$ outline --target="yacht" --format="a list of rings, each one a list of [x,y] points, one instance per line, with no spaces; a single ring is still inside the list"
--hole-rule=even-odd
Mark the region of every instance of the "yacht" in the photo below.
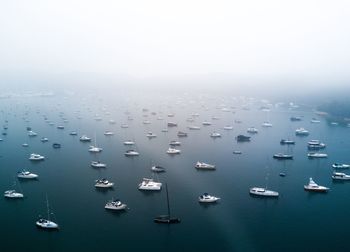
[[[348,175],[344,173],[334,172],[332,176],[332,179],[337,180],[350,180],[350,175]]]
[[[50,140],[48,138],[44,137],[43,138],[42,137],[40,141],[43,142],[48,142]]]
[[[250,141],[250,138],[252,137],[243,135],[238,135],[236,138],[237,142],[246,142]]]
[[[288,154],[278,153],[276,154],[274,154],[273,157],[275,159],[284,160],[289,159],[293,159],[293,156]]]
[[[318,150],[326,148],[326,144],[325,144],[321,142],[319,141],[321,140],[311,140],[307,143],[308,145],[308,149],[313,150]]]
[[[167,125],[169,127],[176,127],[179,125],[177,123],[173,122],[168,122]]]
[[[324,186],[321,186],[315,183],[312,178],[309,179],[309,183],[308,185],[304,185],[304,189],[309,191],[326,192],[330,189],[329,188]]]
[[[218,197],[213,196],[208,194],[209,193],[204,193],[203,195],[199,196],[198,200],[199,200],[200,203],[213,203],[218,201],[219,200],[221,199]]]
[[[294,145],[295,143],[295,141],[287,139],[281,139],[280,144],[283,145]]]
[[[95,180],[95,187],[100,188],[110,188],[114,186],[114,183],[107,180],[108,179],[102,178],[104,179]]]
[[[309,158],[326,158],[329,156],[325,153],[319,153],[315,152],[311,152],[307,154]]]
[[[172,146],[180,146],[181,144],[181,142],[179,141],[174,140],[170,141],[169,145]]]
[[[221,134],[217,132],[214,132],[210,134],[210,137],[214,138],[218,138],[221,137]]]
[[[222,128],[225,130],[233,130],[233,126],[227,125]]]
[[[111,131],[105,131],[104,134],[106,136],[111,136],[115,134]]]
[[[333,166],[332,167],[336,169],[346,169],[350,168],[350,165],[349,164],[335,163],[331,165]]]
[[[160,166],[155,165],[151,167],[151,170],[154,172],[165,172],[165,168]]]
[[[123,154],[126,156],[139,156],[139,152],[138,152],[134,150],[128,150]]]
[[[69,134],[69,135],[74,136],[78,135],[77,134],[77,132],[75,131],[71,131]]]
[[[19,171],[17,174],[17,177],[23,179],[33,179],[38,178],[38,175],[30,172],[26,170],[21,170],[23,171]]]
[[[46,219],[39,217],[40,218],[36,221],[36,225],[41,228],[45,229],[49,229],[54,230],[52,229],[57,229],[59,228],[58,224],[50,220],[50,216],[49,203],[47,198],[47,219]]]
[[[19,193],[14,190],[8,190],[4,192],[4,197],[7,198],[22,198],[25,196],[21,193]]]
[[[258,133],[258,129],[254,127],[250,127],[247,129],[247,133],[254,134]]]
[[[93,153],[97,153],[102,152],[103,149],[99,147],[93,146],[92,145],[90,146],[88,151]]]
[[[134,141],[128,140],[126,142],[125,140],[123,144],[126,145],[130,145],[128,146],[133,145],[136,143]]]
[[[138,189],[141,190],[161,190],[162,183],[158,182],[155,182],[153,179],[143,178],[143,181],[138,185]]]
[[[186,137],[189,135],[185,132],[179,131],[177,134],[178,137]]]
[[[272,123],[268,122],[269,121],[265,121],[264,123],[263,121],[262,127],[272,127],[273,126]]]
[[[108,166],[106,164],[102,163],[99,161],[92,161],[91,164],[92,167],[97,168],[105,168]]]
[[[320,123],[321,121],[315,118],[311,118],[313,119],[309,122],[314,123]]]
[[[292,116],[291,118],[290,116],[290,121],[301,121],[302,120],[301,116]]]
[[[214,170],[216,169],[216,166],[211,164],[209,164],[202,162],[197,161],[196,165],[195,163],[195,168],[199,169]]]
[[[79,138],[80,141],[85,142],[90,142],[91,140],[91,138],[87,137],[89,136],[83,135]]]
[[[122,123],[121,128],[128,128],[129,127],[128,124],[123,124]]]
[[[112,200],[107,202],[105,206],[105,209],[112,210],[125,210],[127,207],[127,205],[122,203],[119,199],[113,200],[112,198]]]
[[[151,132],[148,132],[146,135],[146,137],[150,138],[149,139],[157,137],[157,135]]]
[[[170,147],[166,152],[168,154],[180,154],[181,152],[181,150],[173,148]]]
[[[309,135],[309,131],[303,128],[299,128],[295,130],[295,134],[298,136],[308,136]]]
[[[24,147],[28,147],[30,145],[27,143],[23,143],[22,146]]]
[[[40,161],[45,159],[45,157],[41,155],[33,153],[32,153],[29,158],[29,160],[34,161]]]
[[[254,188],[250,188],[250,194],[252,195],[268,197],[278,197],[279,195],[279,193],[275,191],[264,189],[266,188],[252,187]]]
[[[201,127],[197,126],[192,125],[192,126],[187,127],[191,130],[200,130],[200,128]]]
[[[59,125],[58,127],[57,125],[57,129],[64,129],[64,126],[63,125]]]
[[[208,126],[212,125],[212,123],[208,121],[205,121],[203,122],[202,123],[203,126]]]
[[[28,136],[32,137],[37,136],[37,133],[31,130],[29,131],[28,132]]]

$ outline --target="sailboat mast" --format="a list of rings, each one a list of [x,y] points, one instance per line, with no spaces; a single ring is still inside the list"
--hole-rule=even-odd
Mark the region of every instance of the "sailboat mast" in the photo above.
[[[47,208],[48,220],[50,220],[50,214],[49,207],[49,203],[47,193],[46,196]]]
[[[169,200],[168,191],[167,182],[166,184],[166,189],[167,201],[167,205],[169,220],[170,218],[170,211]]]

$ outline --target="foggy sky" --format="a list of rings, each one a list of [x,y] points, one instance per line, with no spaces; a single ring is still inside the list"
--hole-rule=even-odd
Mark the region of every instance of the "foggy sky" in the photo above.
[[[94,73],[145,79],[218,74],[229,76],[257,76],[305,78],[330,83],[334,80],[344,83],[349,79],[350,55],[350,35],[349,31],[350,17],[350,1],[295,0],[291,1],[248,0],[230,1],[179,0],[175,1],[159,0],[136,1],[128,0],[95,1],[81,0],[40,1],[36,0],[11,1],[1,1],[0,14],[0,70],[1,75],[18,75],[32,73],[49,74]]]

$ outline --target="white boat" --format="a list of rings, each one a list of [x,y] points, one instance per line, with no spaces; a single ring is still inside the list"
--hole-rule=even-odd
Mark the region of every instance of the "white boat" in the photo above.
[[[17,174],[17,177],[23,179],[33,179],[38,178],[38,175],[30,172],[26,170],[21,170],[23,171],[19,171]]]
[[[332,176],[332,179],[337,180],[350,180],[350,175],[348,175],[344,173],[334,172]]]
[[[91,138],[87,137],[89,136],[83,135],[79,138],[80,141],[85,142],[90,142],[91,140]]]
[[[69,134],[69,135],[74,136],[78,135],[77,134],[77,132],[75,131],[71,131]]]
[[[128,128],[129,127],[128,124],[123,124],[122,123],[121,128]]]
[[[109,124],[113,124],[112,125],[116,123],[115,120],[111,119],[109,120]]]
[[[147,125],[152,123],[148,120],[144,120],[143,123],[143,124]]]
[[[317,150],[326,148],[326,144],[323,143],[319,140],[311,140],[307,143],[308,145],[308,149],[310,149]]]
[[[173,148],[169,148],[166,152],[168,154],[180,154],[181,152],[181,150]]]
[[[22,198],[25,196],[21,193],[19,193],[14,190],[8,190],[4,192],[4,197],[9,198]]]
[[[210,137],[214,138],[218,138],[221,137],[221,134],[217,132],[214,132],[210,134]]]
[[[222,128],[225,130],[233,130],[233,126],[227,125]]]
[[[158,182],[155,182],[153,179],[143,178],[143,181],[138,185],[138,189],[141,190],[161,190],[162,183]]]
[[[126,156],[139,156],[139,152],[138,152],[134,150],[128,150],[123,154]]]
[[[40,161],[45,159],[45,157],[41,155],[33,153],[32,153],[29,158],[29,160],[34,161]]]
[[[212,123],[208,121],[205,121],[203,122],[202,123],[203,126],[208,126],[212,125]]]
[[[272,127],[273,126],[272,123],[268,122],[269,121],[265,121],[264,123],[263,121],[262,127]]]
[[[157,165],[155,165],[151,167],[151,170],[154,172],[165,172],[165,168]]]
[[[200,130],[200,128],[201,127],[197,126],[192,125],[192,126],[187,127],[191,130]]]
[[[100,188],[110,188],[114,186],[114,183],[113,182],[109,182],[107,179],[103,178],[103,179],[96,180],[95,183],[95,187]]]
[[[258,196],[269,197],[278,197],[279,195],[279,193],[275,191],[264,189],[266,188],[252,187],[254,188],[250,188],[250,194]]]
[[[332,167],[336,169],[346,169],[350,168],[350,164],[335,163],[331,165],[333,166]]]
[[[126,145],[130,145],[128,146],[133,145],[136,143],[134,141],[128,140],[126,141],[124,141],[123,144]]]
[[[92,145],[90,146],[88,151],[93,153],[97,153],[102,152],[103,149],[99,147],[93,146]]]
[[[313,119],[309,122],[314,123],[320,123],[321,121],[315,118],[311,118]]]
[[[199,196],[198,200],[200,201],[198,202],[205,203],[213,203],[218,201],[219,199],[220,201],[220,198],[215,196],[210,195],[207,193],[202,194],[204,195]]]
[[[200,169],[204,169],[215,170],[216,168],[216,166],[211,164],[209,164],[202,162],[197,161],[196,165],[195,163],[195,168]]]
[[[92,161],[91,164],[92,167],[97,168],[105,168],[108,166],[106,164],[102,163],[99,161]]]
[[[31,130],[29,131],[28,132],[28,136],[32,137],[37,136],[37,133]]]
[[[146,135],[149,139],[157,137],[157,135],[152,132],[148,132]]]
[[[127,207],[127,205],[122,203],[119,199],[115,200],[111,199],[113,200],[107,202],[105,206],[105,209],[112,210],[125,210]]]
[[[168,128],[164,128],[160,131],[163,132],[168,132]]]
[[[170,141],[169,145],[172,146],[180,146],[181,144],[181,142],[179,141],[174,140]]]
[[[27,143],[23,143],[22,146],[24,147],[28,147],[30,145]]]
[[[311,152],[307,154],[308,156],[308,158],[326,158],[329,156],[325,153]]]
[[[304,189],[310,191],[322,192],[326,192],[330,189],[328,187],[322,186],[319,185],[314,182],[312,178],[309,179],[309,183],[308,185],[304,185]]]
[[[40,218],[36,221],[36,225],[41,228],[46,229],[57,229],[59,228],[58,224],[50,220],[50,216],[49,203],[47,198],[46,197],[47,203],[47,219],[46,219],[39,217]]]
[[[299,128],[295,130],[295,134],[298,136],[307,136],[309,135],[309,131],[304,128]]]
[[[105,131],[104,134],[106,136],[111,136],[115,134],[111,131]]]
[[[46,137],[43,137],[43,139],[42,137],[40,141],[43,142],[48,142],[50,140]]]
[[[254,134],[258,133],[258,129],[254,127],[249,127],[247,130],[248,133]]]

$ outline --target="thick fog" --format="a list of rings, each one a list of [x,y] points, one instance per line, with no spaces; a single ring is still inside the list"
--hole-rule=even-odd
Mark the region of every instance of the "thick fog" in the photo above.
[[[304,89],[308,91],[327,87],[346,86],[349,78],[350,36],[348,32],[350,1],[322,1],[318,0],[302,1],[262,1],[258,0],[238,1],[196,1],[192,0],[174,1],[155,0],[145,1],[89,1],[75,0],[47,1],[14,1],[2,1],[0,11],[0,56],[0,83],[1,87],[27,89],[35,86],[56,88],[60,86],[128,86],[141,87],[150,86],[162,88],[179,87],[183,88],[252,90],[252,87],[284,92],[285,88],[296,90]]]

